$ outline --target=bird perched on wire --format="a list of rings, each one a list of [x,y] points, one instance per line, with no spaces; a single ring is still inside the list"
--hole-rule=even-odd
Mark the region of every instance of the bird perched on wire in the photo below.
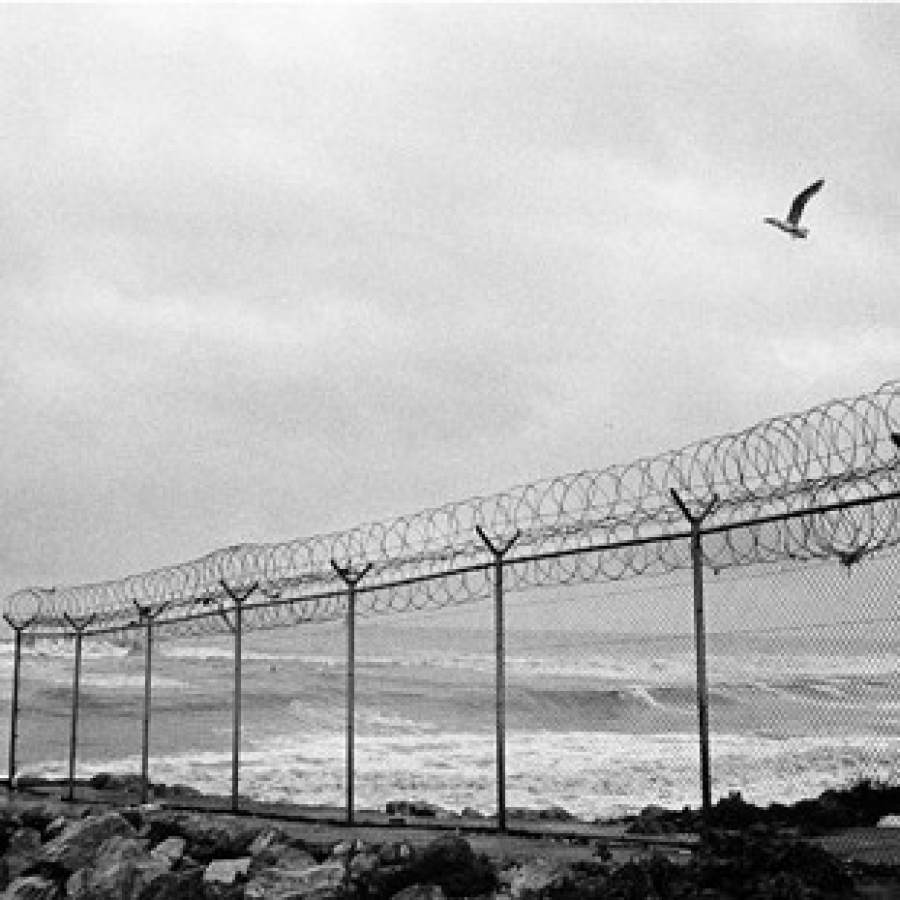
[[[819,179],[797,194],[792,203],[786,219],[782,220],[775,217],[766,217],[763,221],[791,235],[792,239],[808,237],[809,229],[800,226],[799,222],[805,206],[809,199],[823,187],[824,179]]]

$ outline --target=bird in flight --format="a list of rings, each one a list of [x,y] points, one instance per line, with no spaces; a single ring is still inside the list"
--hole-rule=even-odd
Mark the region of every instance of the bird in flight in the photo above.
[[[809,199],[821,189],[824,184],[824,179],[818,179],[795,196],[785,221],[774,217],[765,217],[764,222],[778,228],[787,233],[794,239],[807,237],[809,229],[800,226],[799,222],[805,206]]]

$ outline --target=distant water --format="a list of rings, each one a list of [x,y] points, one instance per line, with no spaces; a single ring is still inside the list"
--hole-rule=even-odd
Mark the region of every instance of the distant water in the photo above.
[[[621,814],[651,803],[674,806],[699,803],[693,643],[689,636],[607,635],[581,631],[520,631],[507,636],[507,802],[509,806],[560,806],[589,817]],[[900,674],[896,625],[892,635],[876,627],[846,635],[818,630],[709,636],[709,667],[714,797],[736,789],[755,802],[796,800],[861,776],[900,779]],[[453,808],[494,809],[494,645],[492,632],[387,619],[360,624],[357,638],[356,797],[359,807],[381,807],[389,799],[422,798]],[[241,791],[255,797],[340,806],[344,798],[345,634],[337,624],[249,634],[244,639]],[[155,642],[150,766],[152,780],[185,783],[225,794],[230,790],[233,669],[230,640],[224,637]],[[85,643],[79,727],[79,776],[102,770],[139,771],[144,654],[92,638]],[[71,646],[42,645],[24,656],[18,757],[20,772],[60,776],[67,773],[72,669]],[[0,645],[0,769],[5,770],[12,657],[10,644]]]

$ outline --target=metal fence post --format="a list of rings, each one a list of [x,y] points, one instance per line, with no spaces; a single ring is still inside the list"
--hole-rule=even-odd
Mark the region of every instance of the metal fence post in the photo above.
[[[223,611],[223,617],[233,632],[234,638],[234,684],[233,707],[232,768],[231,791],[231,808],[233,812],[239,812],[239,801],[238,796],[239,780],[241,722],[242,653],[242,622],[243,604],[256,590],[259,586],[257,581],[241,595],[228,586],[224,580],[220,580],[221,586],[233,603],[234,622],[229,622]]]
[[[31,617],[23,622],[17,623],[8,615],[2,616],[14,632],[14,655],[13,676],[11,698],[8,770],[8,785],[11,790],[15,788],[16,764],[16,748],[18,732],[18,717],[21,659],[22,634],[34,621],[36,617]]]
[[[503,558],[519,537],[519,530],[502,546],[493,543],[480,526],[476,526],[476,532],[494,558],[493,566],[494,580],[495,646],[495,701],[496,723],[496,767],[497,823],[498,831],[502,832],[506,831],[506,810],[505,789],[506,783],[505,760],[505,746],[506,740],[505,717],[506,688],[505,673],[505,635],[503,601]]]
[[[706,668],[706,638],[704,612],[703,581],[702,525],[718,501],[716,493],[698,516],[691,512],[675,490],[671,488],[670,493],[682,513],[689,523],[691,532],[690,542],[693,574],[693,603],[696,665],[696,682],[700,752],[702,802],[704,817],[708,816],[712,806],[709,748],[708,686]]]
[[[94,618],[93,614],[82,620],[76,620],[66,612],[63,617],[75,633],[74,638],[75,657],[74,662],[72,702],[69,759],[68,786],[68,801],[74,800],[77,739],[82,651],[82,643],[84,632]]]
[[[336,573],[346,584],[348,591],[347,622],[347,656],[346,675],[347,679],[346,696],[347,709],[346,714],[346,821],[348,825],[353,824],[354,818],[354,747],[355,701],[355,602],[357,585],[372,567],[371,562],[355,573],[349,565],[345,567],[339,566],[333,558],[331,564]]]
[[[154,620],[171,605],[168,601],[154,611],[149,604],[143,605],[133,601],[139,615],[139,621],[144,629],[144,640],[145,644],[144,653],[144,699],[142,723],[142,749],[140,802],[145,805],[148,801],[149,791],[149,742],[151,707],[151,699],[152,671],[151,667],[152,647],[152,627]]]

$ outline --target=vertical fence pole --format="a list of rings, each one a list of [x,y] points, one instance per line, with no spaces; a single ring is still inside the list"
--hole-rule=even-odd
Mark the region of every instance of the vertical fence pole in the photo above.
[[[234,686],[233,719],[232,768],[231,803],[233,812],[238,811],[239,773],[239,762],[242,712],[241,707],[242,687],[242,607],[239,602],[234,609]]]
[[[495,667],[496,763],[497,823],[498,832],[506,832],[506,809],[505,788],[506,784],[505,755],[506,736],[505,719],[506,686],[505,673],[505,634],[503,602],[503,559],[520,535],[519,531],[501,547],[493,543],[480,526],[476,526],[476,532],[494,558],[493,567],[495,625]]]
[[[149,796],[149,746],[152,682],[152,628],[154,620],[170,606],[170,602],[164,603],[154,611],[149,604],[143,605],[133,601],[139,615],[139,623],[144,629],[144,700],[142,720],[141,788],[140,797],[140,803],[147,804]]]
[[[16,782],[15,778],[16,772],[16,750],[18,719],[19,691],[21,662],[22,629],[18,627],[15,631],[14,646],[14,661],[12,691],[11,702],[8,771],[9,788],[14,788]]]
[[[347,620],[346,707],[346,750],[345,754],[346,772],[345,776],[346,798],[346,823],[352,826],[354,819],[354,783],[355,779],[354,756],[355,736],[354,732],[355,718],[355,610],[356,586],[371,569],[371,563],[354,573],[350,566],[345,567],[339,566],[333,558],[331,564],[336,573],[346,584],[348,591]]]
[[[77,745],[77,731],[79,704],[80,678],[82,643],[82,632],[78,629],[75,634],[75,656],[73,684],[70,741],[68,799],[74,801],[74,786]]]
[[[259,586],[257,581],[241,595],[228,586],[224,580],[220,580],[221,585],[233,604],[233,622],[229,622],[223,611],[223,617],[233,632],[234,638],[234,684],[233,707],[232,764],[231,795],[231,808],[234,813],[239,812],[239,801],[238,797],[240,756],[241,723],[242,654],[243,603]]]
[[[68,785],[68,801],[74,800],[78,721],[80,690],[80,683],[83,633],[93,620],[93,615],[81,620],[76,620],[66,612],[63,617],[74,631],[74,663],[69,758]]]
[[[702,801],[704,817],[708,816],[712,806],[709,743],[709,706],[706,664],[706,638],[704,612],[703,579],[702,524],[712,511],[719,498],[715,495],[698,516],[692,513],[674,489],[670,490],[671,495],[690,525],[691,533],[690,541],[693,577],[693,600],[696,670],[696,680],[700,758]]]
[[[13,676],[11,698],[8,767],[8,785],[11,790],[15,788],[16,778],[16,750],[18,731],[19,692],[20,682],[22,635],[23,631],[33,623],[34,617],[20,623],[15,622],[10,616],[4,614],[4,619],[14,632],[14,655]]]
[[[152,628],[153,618],[148,607],[144,606],[139,610],[145,629],[144,638],[145,642],[144,655],[144,702],[142,728],[141,801],[144,805],[148,802],[149,788],[149,745],[151,702],[152,668]]]

